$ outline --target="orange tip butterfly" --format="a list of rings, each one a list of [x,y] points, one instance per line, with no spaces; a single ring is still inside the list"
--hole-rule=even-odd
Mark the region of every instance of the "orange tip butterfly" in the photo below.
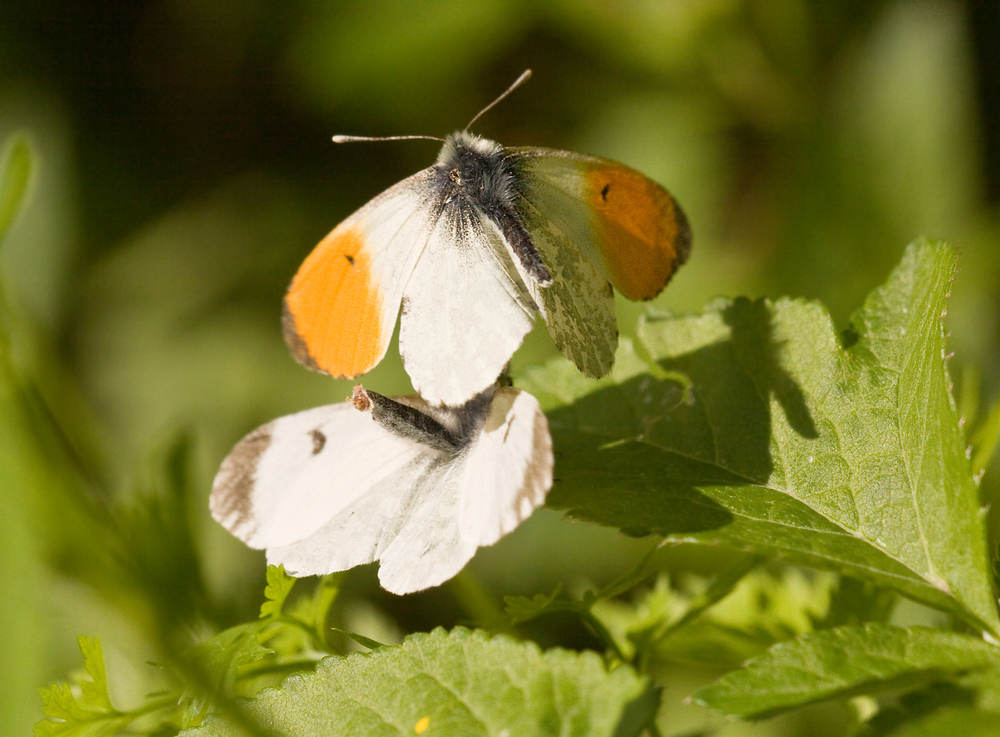
[[[651,300],[689,256],[692,230],[675,199],[658,184],[620,162],[544,148],[507,148],[465,130],[447,136],[435,164],[387,189],[337,226],[308,256],[292,280],[283,304],[283,333],[292,353],[303,365],[336,377],[355,377],[373,368],[384,356],[400,310],[400,353],[415,390],[431,404],[460,405],[492,385],[541,313],[556,346],[588,376],[601,377],[612,367],[618,337],[611,284],[630,300]],[[481,114],[530,77],[530,69]],[[335,141],[378,140],[337,135]]]
[[[281,564],[294,576],[325,574],[380,560],[379,582],[388,591],[402,595],[440,584],[457,574],[480,546],[491,545],[512,530],[542,502],[552,484],[553,452],[547,422],[534,396],[516,389],[491,387],[458,408],[438,408],[417,397],[388,398],[357,386],[351,402],[319,407],[276,419],[246,435],[224,460],[213,484],[209,507],[214,518],[250,547],[267,549],[268,563]]]

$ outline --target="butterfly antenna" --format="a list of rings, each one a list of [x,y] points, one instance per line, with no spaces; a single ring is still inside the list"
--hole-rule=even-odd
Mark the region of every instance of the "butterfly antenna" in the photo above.
[[[477,114],[468,124],[464,130],[468,130],[479,118],[505,98],[530,78],[532,74],[531,70],[527,69],[519,76],[511,86]]]
[[[333,135],[332,140],[336,143],[363,142],[386,141],[411,140],[416,139],[433,140],[443,143],[444,139],[438,137],[423,135],[404,135],[396,136],[374,137],[346,135]]]

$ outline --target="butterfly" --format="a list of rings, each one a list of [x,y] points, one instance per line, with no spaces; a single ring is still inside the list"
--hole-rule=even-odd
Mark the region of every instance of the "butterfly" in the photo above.
[[[213,484],[209,507],[214,518],[250,547],[267,550],[268,563],[282,564],[292,576],[325,574],[380,560],[379,581],[390,593],[405,594],[440,584],[457,574],[480,546],[491,545],[512,530],[542,502],[552,485],[553,450],[547,422],[536,399],[526,392],[494,385],[459,407],[435,407],[419,397],[389,398],[356,386],[351,401],[315,408],[273,420],[246,435],[224,460]]]
[[[618,336],[612,285],[628,299],[649,300],[658,294],[690,254],[692,235],[686,216],[672,196],[657,183],[621,163],[581,154],[542,148],[509,148],[468,132],[468,127],[445,138],[436,163],[389,188],[339,224],[309,255],[295,274],[283,302],[282,329],[291,352],[301,364],[336,377],[353,377],[367,372],[383,359],[400,312],[399,347],[404,366],[417,392],[431,404],[460,405],[493,384],[540,314],[557,348],[587,376],[602,377],[612,366]],[[485,111],[528,78],[530,69]],[[338,135],[334,141],[376,140]]]

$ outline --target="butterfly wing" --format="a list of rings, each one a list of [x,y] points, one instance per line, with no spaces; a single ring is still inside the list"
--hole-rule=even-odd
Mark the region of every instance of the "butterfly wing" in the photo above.
[[[309,537],[291,545],[268,549],[268,560],[298,575],[324,574],[379,559],[379,579],[384,589],[400,595],[436,586],[456,575],[482,545],[492,544],[522,521],[543,499],[552,483],[552,446],[545,418],[533,396],[507,387],[496,392],[483,427],[472,443],[454,455],[423,452],[396,470],[326,522]],[[418,399],[417,408],[426,411]]]
[[[526,148],[511,150],[522,173],[523,188],[518,206],[525,224],[553,277],[552,286],[532,289],[557,347],[587,375],[601,377],[612,367],[617,340],[613,295],[608,282],[630,299],[650,299],[660,292],[689,254],[691,237],[686,217],[668,192],[647,177],[617,162],[551,149]]]
[[[251,432],[238,443],[224,461],[215,479],[210,499],[212,516],[238,538],[255,549],[289,545],[310,536],[326,522],[410,466],[434,455],[434,451],[413,441],[389,433],[371,418],[371,414],[359,412],[349,402],[321,407],[276,419]]]
[[[508,387],[497,390],[484,427],[470,450],[463,474],[460,495],[459,524],[463,540],[479,546],[492,545],[530,515],[543,501],[553,482],[553,450],[547,421],[534,395]]]
[[[406,286],[400,328],[400,350],[404,364],[416,390],[431,403],[461,405],[494,382],[534,324],[536,307],[496,226],[471,208],[445,207]]]
[[[298,361],[311,368],[338,377],[353,377],[372,369],[385,355],[399,311],[405,285],[434,226],[433,191],[429,188],[433,170],[426,169],[400,182],[372,200],[336,227],[307,257],[292,280],[283,305],[283,330],[287,344]]]
[[[687,218],[674,198],[661,186],[636,170],[614,161],[557,150],[524,148],[515,150],[520,167],[526,173],[527,197],[539,210],[544,217],[572,237],[575,244],[596,266],[602,267],[609,279],[622,294],[631,300],[650,300],[659,293],[690,254],[692,236]]]

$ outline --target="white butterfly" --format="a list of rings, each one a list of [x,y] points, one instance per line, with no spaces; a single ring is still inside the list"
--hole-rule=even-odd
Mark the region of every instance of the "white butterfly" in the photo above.
[[[666,189],[621,163],[569,152],[538,148],[510,148],[461,130],[446,138],[436,163],[389,188],[342,222],[313,250],[295,275],[284,301],[283,330],[290,349],[302,364],[334,376],[353,377],[368,371],[384,357],[400,310],[400,353],[417,393],[433,404],[460,405],[494,382],[540,313],[557,347],[588,376],[601,377],[612,367],[618,335],[611,284],[629,299],[652,299],[690,254],[691,232],[684,213]]]
[[[436,408],[417,397],[390,399],[358,387],[351,402],[320,407],[277,419],[247,434],[225,459],[214,483],[209,506],[215,519],[250,547],[267,549],[268,563],[281,564],[293,575],[325,574],[380,560],[379,579],[384,588],[400,595],[440,584],[457,574],[480,546],[491,545],[513,529],[541,503],[552,484],[553,455],[547,421],[534,396],[514,389],[492,387],[459,408]]]

